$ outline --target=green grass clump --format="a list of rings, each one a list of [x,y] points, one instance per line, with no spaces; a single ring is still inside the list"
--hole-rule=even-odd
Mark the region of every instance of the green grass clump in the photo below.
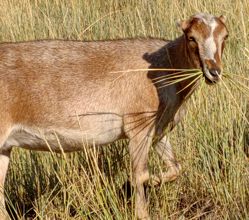
[[[150,203],[149,209],[152,217],[166,219],[249,219],[249,210],[248,121],[245,114],[247,108],[248,92],[247,87],[233,85],[239,80],[245,85],[248,72],[249,49],[249,5],[247,0],[236,1],[222,0],[218,1],[206,0],[169,1],[165,0],[146,1],[140,0],[110,0],[106,1],[98,0],[93,1],[84,0],[6,0],[0,2],[0,42],[10,42],[40,39],[61,39],[96,40],[153,36],[159,38],[172,39],[181,34],[175,25],[176,19],[184,19],[197,12],[207,12],[217,15],[226,15],[229,35],[223,59],[224,68],[228,76],[217,86],[209,87],[204,84],[195,94],[188,103],[188,113],[185,119],[173,132],[169,134],[178,159],[182,165],[183,169],[182,175],[173,183],[169,183],[159,187],[148,188],[147,193]],[[39,219],[134,219],[134,198],[127,200],[121,188],[130,175],[130,166],[126,141],[120,141],[105,147],[85,152],[62,155],[40,152],[34,152],[18,149],[13,150],[10,169],[8,173],[6,192],[10,211],[16,219],[28,218]],[[162,163],[151,149],[150,172],[157,172],[163,168]]]

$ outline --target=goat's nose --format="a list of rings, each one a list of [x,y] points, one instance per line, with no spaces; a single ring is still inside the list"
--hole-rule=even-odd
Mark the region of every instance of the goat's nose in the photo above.
[[[213,68],[209,70],[210,74],[215,77],[217,77],[221,74],[221,70],[218,68]]]

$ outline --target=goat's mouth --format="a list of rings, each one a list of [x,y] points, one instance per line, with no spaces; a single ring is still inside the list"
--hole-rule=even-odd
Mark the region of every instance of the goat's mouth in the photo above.
[[[205,78],[205,82],[209,85],[213,85],[219,82],[221,77],[218,72],[217,72],[214,70],[210,70],[206,68],[203,69],[203,74]]]

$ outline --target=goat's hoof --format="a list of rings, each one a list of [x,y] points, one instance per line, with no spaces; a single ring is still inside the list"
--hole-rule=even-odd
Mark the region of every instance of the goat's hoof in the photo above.
[[[150,177],[150,181],[148,183],[149,186],[156,186],[160,185],[162,181],[161,182],[161,178],[157,177],[159,176],[153,175]]]

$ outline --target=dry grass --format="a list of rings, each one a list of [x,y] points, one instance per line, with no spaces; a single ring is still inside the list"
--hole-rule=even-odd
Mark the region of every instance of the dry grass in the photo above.
[[[246,86],[248,77],[249,45],[248,37],[249,33],[249,5],[247,0],[236,1],[222,0],[218,1],[204,0],[170,1],[164,0],[146,1],[120,0],[96,1],[82,0],[6,0],[0,2],[0,41],[19,41],[49,38],[92,40],[151,36],[172,39],[180,34],[175,25],[175,20],[186,18],[190,15],[200,11],[227,15],[227,24],[230,31],[224,57],[224,68],[232,80],[224,79],[223,83],[214,87],[208,87],[204,83],[189,102],[188,114],[185,120],[169,135],[177,157],[183,168],[183,174],[177,181],[155,188],[148,188],[147,192],[150,203],[150,213],[155,218],[160,217],[164,219],[249,219],[249,206],[248,125],[244,115],[248,96],[248,89],[237,83],[238,80]],[[120,190],[130,174],[129,158],[127,154],[127,142],[121,141],[104,148],[98,148],[75,154],[59,155],[48,153],[36,153],[18,149],[14,150],[12,157],[12,162],[7,180],[7,191],[9,207],[16,219],[28,218],[30,216],[35,219],[134,219],[133,197],[128,201]],[[150,164],[151,172],[159,172],[162,168],[162,164],[152,150]]]

